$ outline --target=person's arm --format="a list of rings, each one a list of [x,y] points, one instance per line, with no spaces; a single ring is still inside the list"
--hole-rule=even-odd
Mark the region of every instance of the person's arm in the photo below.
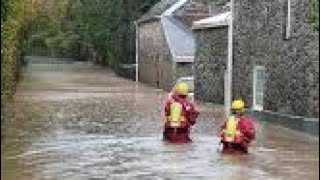
[[[195,106],[191,103],[188,102],[186,106],[187,114],[189,118],[188,119],[190,124],[193,125],[196,123],[196,120],[199,114],[199,111],[196,110]]]
[[[220,126],[221,131],[222,130],[226,128],[226,122],[223,122]]]
[[[194,105],[191,105],[191,117],[192,115],[193,119],[196,119],[199,115],[200,113],[199,112]]]
[[[241,128],[241,132],[245,137],[248,141],[254,140],[255,138],[256,131],[255,128],[253,121],[253,120],[249,118],[246,118],[241,121],[241,124],[239,124]]]
[[[251,120],[249,120],[249,124],[250,124],[248,128],[248,138],[251,138],[249,139],[254,140],[256,137],[255,138],[256,134],[256,130],[254,124],[255,123]]]

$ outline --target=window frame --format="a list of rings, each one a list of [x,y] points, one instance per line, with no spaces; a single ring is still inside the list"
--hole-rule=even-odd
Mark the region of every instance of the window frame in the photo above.
[[[266,70],[265,66],[257,65],[255,65],[253,71],[253,102],[252,106],[253,110],[260,111],[262,111],[264,108],[264,98],[265,90],[266,74]],[[257,84],[259,71],[262,71],[263,75],[263,83],[262,92],[259,93],[262,93],[262,104],[258,104],[257,97]]]

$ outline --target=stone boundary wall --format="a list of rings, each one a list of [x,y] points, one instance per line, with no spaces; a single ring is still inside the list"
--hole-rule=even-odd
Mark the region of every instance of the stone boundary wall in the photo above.
[[[295,116],[286,115],[272,112],[265,112],[267,111],[261,112],[253,111],[249,111],[247,112],[253,116],[256,120],[263,121],[273,123],[293,130],[301,132],[306,133],[313,136],[319,136],[319,119],[317,118],[307,118]]]

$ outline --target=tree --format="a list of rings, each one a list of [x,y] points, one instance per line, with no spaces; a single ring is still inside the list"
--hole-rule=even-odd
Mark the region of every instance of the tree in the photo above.
[[[134,44],[135,33],[133,22],[136,20],[159,0],[139,0],[135,1],[129,0],[110,0],[106,1],[102,0],[71,0],[69,4],[69,12],[68,16],[73,19],[74,26],[73,31],[78,34],[78,36],[82,44],[92,47],[99,58],[99,62],[110,66],[116,68],[122,63],[133,62]]]
[[[133,21],[136,20],[159,0],[58,0],[1,0],[1,102],[14,91],[15,84],[21,61],[21,56],[25,54],[39,54],[36,50],[43,49],[44,54],[52,56],[68,56],[82,53],[84,49],[85,55],[95,54],[99,62],[103,64],[109,65],[115,69],[122,63],[129,63],[134,61],[134,37],[135,39]]]
[[[7,100],[14,91],[16,83],[18,79],[19,68],[21,63],[21,56],[23,52],[23,45],[26,38],[26,31],[28,27],[28,23],[33,20],[36,16],[39,5],[39,0],[2,0],[1,3],[1,105],[3,106]]]

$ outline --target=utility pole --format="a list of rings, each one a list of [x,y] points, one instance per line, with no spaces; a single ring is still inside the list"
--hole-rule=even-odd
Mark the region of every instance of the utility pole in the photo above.
[[[234,10],[234,0],[230,0],[230,12],[231,16],[229,21],[228,36],[228,55],[227,68],[225,76],[225,100],[226,116],[227,118],[230,114],[231,105],[232,99],[232,86],[233,80],[232,82],[233,74],[233,28]]]

